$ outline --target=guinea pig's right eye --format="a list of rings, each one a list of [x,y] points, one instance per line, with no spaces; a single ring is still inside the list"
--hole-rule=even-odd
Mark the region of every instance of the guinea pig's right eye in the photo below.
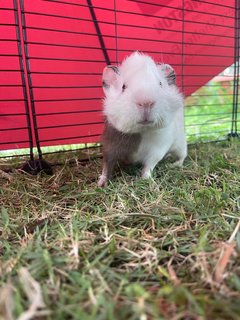
[[[124,92],[126,88],[127,88],[125,84],[123,84],[122,87],[122,92]]]

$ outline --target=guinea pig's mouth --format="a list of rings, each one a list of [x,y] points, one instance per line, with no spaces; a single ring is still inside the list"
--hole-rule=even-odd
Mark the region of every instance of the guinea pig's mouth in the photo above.
[[[138,124],[145,125],[151,125],[155,122],[154,121],[148,120],[141,120],[143,121],[139,121]]]

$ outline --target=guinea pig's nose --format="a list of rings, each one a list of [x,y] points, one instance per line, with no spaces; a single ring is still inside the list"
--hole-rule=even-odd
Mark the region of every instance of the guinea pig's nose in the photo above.
[[[154,105],[154,101],[148,100],[150,101],[145,101],[137,103],[139,107],[148,108],[152,108]]]

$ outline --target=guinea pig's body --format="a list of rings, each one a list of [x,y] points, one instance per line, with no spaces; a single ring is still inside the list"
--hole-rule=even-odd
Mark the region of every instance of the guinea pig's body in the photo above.
[[[183,97],[179,92],[175,85],[175,74],[173,69],[169,65],[161,64],[157,64],[148,56],[135,52],[125,60],[120,67],[109,66],[104,69],[103,74],[103,87],[106,97],[104,101],[104,113],[106,117],[105,128],[103,136],[103,169],[102,174],[99,179],[98,186],[105,186],[111,175],[116,162],[139,163],[143,165],[142,177],[147,178],[151,176],[151,172],[159,161],[169,154],[171,154],[176,157],[175,165],[181,166],[187,154],[187,148],[184,130]]]

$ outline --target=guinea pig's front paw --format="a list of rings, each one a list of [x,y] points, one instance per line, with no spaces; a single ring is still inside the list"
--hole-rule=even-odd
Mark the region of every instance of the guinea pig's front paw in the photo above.
[[[184,165],[183,164],[184,159],[180,159],[174,162],[169,164],[169,167],[172,168],[177,168],[175,167],[180,168]]]
[[[145,179],[151,179],[152,177],[152,171],[150,169],[144,168],[143,169],[141,175],[142,178]]]
[[[107,180],[108,180],[106,175],[102,175],[99,177],[98,184],[97,183],[98,187],[106,187],[107,185]]]

